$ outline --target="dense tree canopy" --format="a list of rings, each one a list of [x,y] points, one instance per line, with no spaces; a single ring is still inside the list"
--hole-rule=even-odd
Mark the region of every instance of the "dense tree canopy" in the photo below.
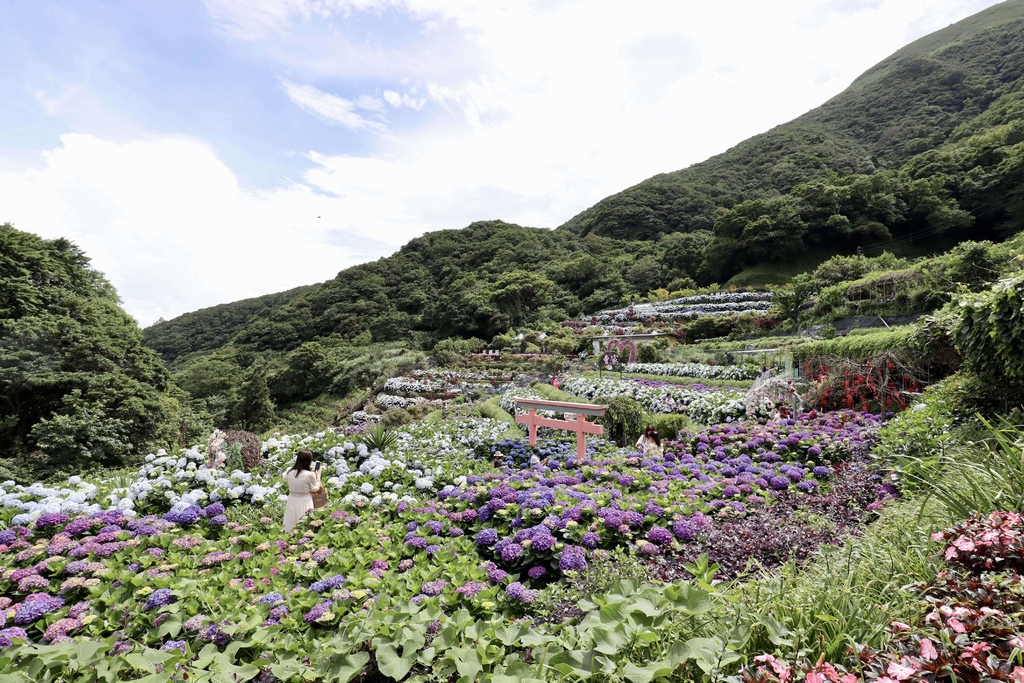
[[[91,268],[83,252],[66,239],[46,240],[3,223],[0,227],[0,452],[5,458],[0,467],[17,470],[25,453],[43,451],[36,463],[45,470],[51,461],[80,466],[117,464],[126,456],[165,436],[178,406],[166,393],[167,373],[157,354],[142,345],[142,335],[135,321],[121,309],[115,291],[101,274]]]

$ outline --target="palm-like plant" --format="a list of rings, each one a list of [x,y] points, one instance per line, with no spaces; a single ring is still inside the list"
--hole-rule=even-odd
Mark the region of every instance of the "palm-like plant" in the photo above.
[[[362,434],[362,441],[370,451],[377,450],[384,452],[396,444],[398,440],[398,433],[387,428],[381,423],[379,423]]]

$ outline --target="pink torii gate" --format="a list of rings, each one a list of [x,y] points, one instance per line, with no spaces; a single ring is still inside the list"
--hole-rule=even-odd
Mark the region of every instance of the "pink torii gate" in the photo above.
[[[517,407],[525,409],[527,413],[515,417],[517,423],[527,424],[529,432],[529,445],[534,446],[537,442],[537,428],[542,426],[576,432],[577,448],[577,461],[581,461],[585,458],[586,450],[585,434],[600,435],[604,433],[603,426],[587,421],[587,416],[603,416],[606,410],[604,405],[585,404],[522,398],[513,399]],[[575,420],[562,420],[544,417],[538,414],[538,410],[556,410],[560,412],[577,414]]]

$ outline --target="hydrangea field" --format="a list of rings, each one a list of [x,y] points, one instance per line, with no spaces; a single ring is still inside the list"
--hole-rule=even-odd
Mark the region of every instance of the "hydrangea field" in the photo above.
[[[898,494],[868,457],[884,419],[856,411],[810,413],[779,421],[746,418],[742,392],[724,387],[568,376],[562,387],[580,397],[631,395],[653,412],[682,412],[705,425],[665,443],[664,454],[653,458],[591,438],[584,461],[576,463],[574,439],[549,431],[539,445],[545,464],[528,466],[529,448],[519,427],[506,421],[459,416],[407,425],[384,453],[343,432],[272,436],[263,443],[263,464],[252,472],[212,470],[199,446],[173,455],[149,455],[136,470],[105,478],[72,478],[63,486],[1,484],[0,533],[0,670],[16,665],[30,677],[92,680],[577,680],[600,674],[608,680],[650,681],[682,670],[721,671],[753,632],[715,641],[706,614],[729,614],[737,600],[731,582],[791,560],[802,561],[858,529]],[[281,529],[285,488],[281,475],[301,449],[312,450],[324,464],[329,506],[310,513],[290,536]],[[600,591],[553,610],[568,586],[584,584],[624,558],[640,569],[648,582],[610,581]],[[743,670],[747,681],[788,680],[777,671],[807,669],[806,680],[818,680],[811,664],[764,659]],[[450,389],[452,378],[436,375],[389,382],[394,395]],[[540,395],[511,385],[503,389],[503,406],[515,395]]]

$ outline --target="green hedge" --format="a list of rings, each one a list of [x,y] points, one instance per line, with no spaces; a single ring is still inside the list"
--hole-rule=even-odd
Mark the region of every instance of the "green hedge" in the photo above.
[[[819,356],[829,356],[853,359],[862,359],[883,351],[908,350],[918,328],[914,324],[890,329],[880,329],[851,334],[847,336],[805,343],[791,348],[795,359],[800,361]]]
[[[566,402],[579,403],[594,403],[594,401],[581,398],[565,392],[546,383],[537,382],[531,386],[534,391],[542,396],[545,400]]]
[[[496,396],[480,404],[478,410],[479,414],[483,417],[502,421],[514,424],[516,424],[514,417],[502,409],[499,404],[500,396]]]

